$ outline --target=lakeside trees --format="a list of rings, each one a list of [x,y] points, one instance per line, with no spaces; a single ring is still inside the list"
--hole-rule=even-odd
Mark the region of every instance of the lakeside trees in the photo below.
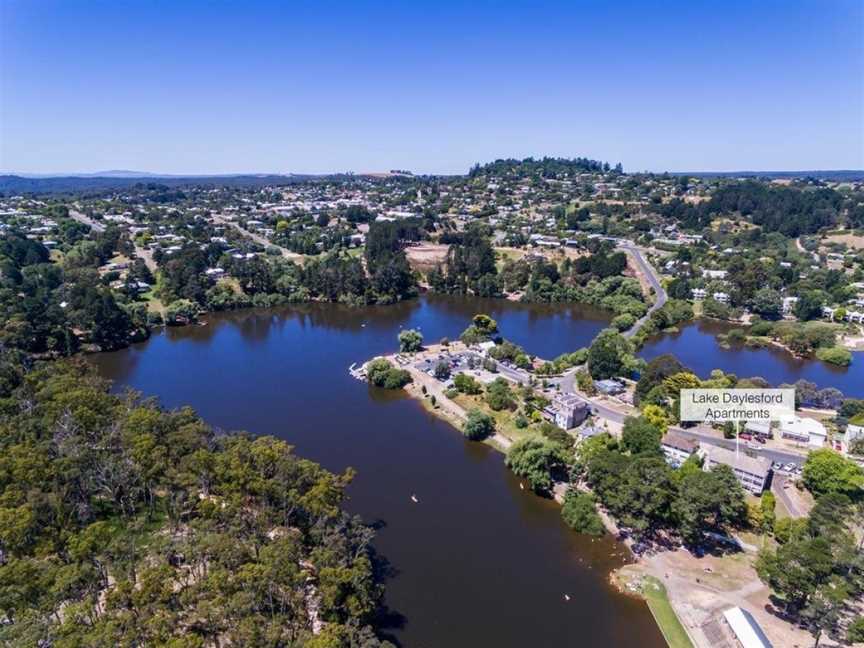
[[[463,426],[463,433],[466,438],[473,441],[480,441],[494,434],[495,430],[495,423],[493,418],[478,409],[474,408],[469,411],[465,422]]]
[[[506,464],[515,474],[525,478],[532,490],[542,493],[550,493],[557,476],[559,480],[564,473],[569,460],[562,446],[555,442],[540,436],[533,435],[520,440],[513,444],[507,454]]]
[[[367,364],[366,369],[368,381],[375,386],[387,389],[400,389],[411,381],[411,375],[407,370],[396,368],[389,361],[384,358],[377,358]]]
[[[407,329],[400,332],[398,337],[400,352],[407,353],[414,353],[422,349],[423,337],[419,331],[415,329]]]
[[[5,623],[0,624],[0,643],[25,646],[50,642],[53,646],[164,645],[314,645],[311,615],[317,613],[329,637],[341,637],[339,645],[382,646],[371,627],[380,603],[381,589],[375,577],[370,546],[372,531],[340,509],[345,488],[353,473],[331,474],[312,462],[295,457],[286,443],[272,438],[217,434],[187,408],[167,412],[133,395],[113,395],[84,363],[56,362],[16,376],[17,385],[0,400],[0,604]],[[316,613],[310,607],[310,591],[314,592]]]
[[[603,329],[593,341],[588,352],[587,363],[588,371],[595,380],[612,378],[630,373],[635,364],[634,351],[630,342],[615,329]]]

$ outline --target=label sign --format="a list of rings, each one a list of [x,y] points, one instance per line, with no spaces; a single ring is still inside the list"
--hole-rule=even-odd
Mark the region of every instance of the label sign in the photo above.
[[[795,408],[795,389],[681,389],[680,420],[687,421],[722,422],[739,421],[767,421],[794,416]]]

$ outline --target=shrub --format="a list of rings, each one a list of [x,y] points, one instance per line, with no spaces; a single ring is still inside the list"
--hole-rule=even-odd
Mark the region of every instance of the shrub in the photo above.
[[[493,434],[495,430],[495,423],[493,418],[478,409],[473,409],[468,412],[467,419],[463,426],[463,435],[470,440],[477,441],[484,439]]]
[[[852,355],[850,351],[843,347],[836,347],[820,348],[816,350],[816,357],[820,360],[824,362],[840,366],[848,366],[852,361]]]
[[[586,493],[581,493],[570,487],[566,493],[561,512],[564,521],[572,530],[582,533],[599,536],[605,534],[605,528],[601,519],[596,510],[595,504],[592,496]]]
[[[454,378],[454,385],[457,390],[462,393],[474,395],[481,393],[482,387],[480,383],[471,376],[464,373],[459,373]]]
[[[398,338],[401,352],[406,353],[413,353],[422,349],[423,336],[419,331],[412,329],[408,329],[400,332]]]
[[[403,387],[411,381],[411,377],[409,372],[405,370],[395,368],[389,361],[383,358],[379,358],[370,362],[367,366],[367,377],[370,383],[376,386],[388,389],[399,389]]]

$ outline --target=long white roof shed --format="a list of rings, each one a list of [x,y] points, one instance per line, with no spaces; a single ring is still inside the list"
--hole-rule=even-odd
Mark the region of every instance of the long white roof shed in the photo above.
[[[723,612],[724,616],[743,648],[774,648],[758,624],[749,613],[739,607],[733,607]]]

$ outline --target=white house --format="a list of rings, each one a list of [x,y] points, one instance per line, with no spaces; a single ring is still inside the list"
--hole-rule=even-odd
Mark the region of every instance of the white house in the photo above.
[[[698,445],[696,442],[677,433],[669,431],[665,434],[661,441],[661,448],[667,462],[671,467],[676,468],[680,467],[687,459],[697,451]]]
[[[701,288],[695,288],[691,290],[692,299],[697,300],[704,300],[707,294],[706,290]]]
[[[710,279],[724,279],[727,275],[727,270],[716,270],[702,269],[702,277]]]
[[[844,454],[849,454],[850,448],[856,440],[864,438],[864,425],[849,424],[843,434],[836,434],[833,439],[831,444],[834,449]]]
[[[798,297],[784,297],[782,304],[782,310],[783,314],[790,314],[793,310],[799,299]]]

